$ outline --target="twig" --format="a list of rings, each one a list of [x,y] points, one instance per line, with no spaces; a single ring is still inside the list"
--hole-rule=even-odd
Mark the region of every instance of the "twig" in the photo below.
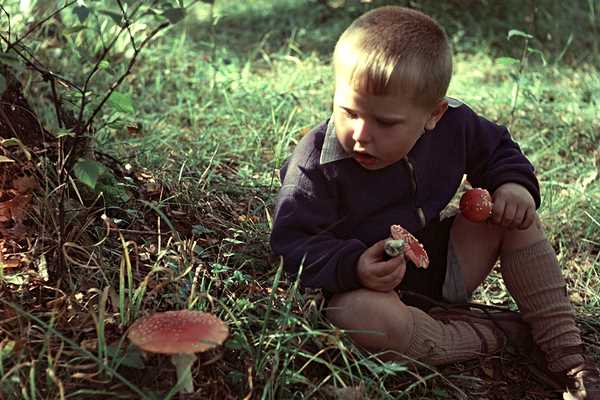
[[[10,15],[7,11],[3,6],[4,5],[0,4],[0,10],[3,11],[7,18],[8,22],[8,39],[10,42],[11,30],[11,20]],[[7,50],[8,52],[8,49]]]
[[[57,254],[58,271],[65,271],[65,258],[63,248],[65,242],[64,238],[65,234],[65,207],[66,181],[66,172],[64,166],[65,161],[64,154],[64,136],[58,137],[58,158],[57,167],[58,185],[57,190],[59,190],[59,197],[57,218],[59,225],[58,234],[58,256]]]
[[[82,122],[84,118],[83,116],[86,103],[86,94],[88,86],[92,78],[99,69],[101,63],[106,57],[108,53],[112,48],[115,44],[117,40],[125,29],[125,27],[122,27],[109,44],[108,47],[105,47],[102,53],[93,67],[91,71],[88,75],[84,83],[78,118],[77,121]],[[84,132],[85,132],[85,127],[88,124],[85,124],[80,131],[76,132],[76,136]]]
[[[8,47],[6,51],[10,50],[13,47],[17,45],[24,39],[53,17],[72,5],[77,2],[77,0],[73,0],[70,2],[65,4],[60,8],[56,10],[45,18],[36,23],[22,36],[16,40]]]
[[[63,126],[62,114],[62,110],[61,106],[60,101],[57,94],[56,87],[56,83],[54,79],[50,79],[50,84],[53,98],[58,126],[62,129],[64,125]]]
[[[125,12],[120,0],[117,0],[123,14],[124,23],[120,30],[108,45],[109,46],[103,45],[104,49],[85,81],[83,89],[81,102],[78,119],[79,124],[84,126],[82,126],[81,132],[76,132],[76,135],[82,134],[86,131],[90,124],[89,123],[93,118],[88,119],[88,123],[82,124],[85,116],[83,116],[86,103],[85,104],[86,98],[85,94],[89,83],[98,70],[100,65],[125,29],[128,31],[134,48],[134,58],[141,49],[143,45],[137,50],[130,29],[130,20]],[[140,2],[131,14],[132,18],[135,15],[141,6],[142,2]],[[108,97],[113,92],[117,85],[113,84],[109,92]],[[98,106],[92,115],[95,115],[99,111]],[[103,105],[105,101],[100,104]],[[126,74],[130,72],[129,70]]]
[[[150,33],[142,42],[137,50],[134,50],[134,53],[129,63],[126,71],[116,82],[111,85],[111,89],[109,91],[95,108],[91,115],[83,126],[82,131],[86,131],[89,127],[94,119],[115,89],[118,87],[131,72],[135,63],[140,52],[154,36],[171,24],[168,22],[163,22]]]
[[[39,73],[46,79],[55,79],[60,81],[66,85],[76,90],[81,91],[81,90],[76,84],[69,80],[53,72],[42,66],[42,65],[30,52],[26,47],[22,47],[22,50],[26,52],[31,58],[31,59],[24,55],[20,50],[15,47],[12,47],[12,51],[14,51],[24,62],[27,67],[31,68]],[[8,46],[11,46],[11,42],[5,36],[0,33],[0,40],[4,41]]]
[[[117,3],[122,12],[126,27],[129,35],[130,41],[133,47],[134,51],[138,51],[135,44],[135,40],[131,31],[130,26],[129,19],[127,15],[121,0],[117,0]]]
[[[527,54],[529,50],[529,38],[527,35],[525,38],[525,42],[521,56],[519,65],[519,69],[517,75],[517,79],[516,84],[515,93],[513,97],[513,101],[512,108],[510,114],[510,121],[509,125],[512,129],[513,125],[517,106],[521,83],[521,76],[524,70],[525,66],[527,62]],[[532,13],[532,17],[527,30],[531,32],[534,27],[535,21],[537,14],[537,9],[535,6],[535,2],[531,2],[531,7],[533,7]]]

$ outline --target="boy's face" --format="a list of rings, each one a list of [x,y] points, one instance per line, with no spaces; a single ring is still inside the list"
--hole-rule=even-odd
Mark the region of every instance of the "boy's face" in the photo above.
[[[338,68],[337,73],[334,100],[334,119],[337,137],[340,143],[346,152],[353,155],[354,160],[367,170],[375,170],[384,168],[404,158],[423,134],[425,129],[432,130],[447,108],[447,101],[441,101],[432,109],[426,109],[414,103],[407,95],[399,93],[387,96],[375,96],[355,91],[353,86],[349,80],[349,74],[344,73],[344,68]]]

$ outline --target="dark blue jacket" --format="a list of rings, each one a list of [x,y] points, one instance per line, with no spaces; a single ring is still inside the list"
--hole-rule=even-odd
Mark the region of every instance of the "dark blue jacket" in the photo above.
[[[510,136],[508,130],[479,116],[467,106],[452,99],[451,105],[433,130],[425,133],[417,142],[405,159],[380,170],[371,171],[363,168],[343,151],[335,135],[335,128],[331,120],[316,127],[299,142],[294,152],[281,169],[282,184],[277,201],[270,241],[274,254],[283,256],[285,270],[294,277],[302,264],[301,284],[305,287],[322,288],[329,292],[341,292],[360,288],[355,265],[361,253],[376,242],[389,236],[389,225],[398,224],[414,233],[439,216],[440,211],[448,204],[457,190],[465,173],[473,187],[483,187],[493,193],[496,188],[507,182],[519,183],[529,190],[539,208],[540,201],[539,187],[533,167]]]

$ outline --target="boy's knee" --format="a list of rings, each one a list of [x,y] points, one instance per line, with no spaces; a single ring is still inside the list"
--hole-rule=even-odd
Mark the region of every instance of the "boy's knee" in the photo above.
[[[522,248],[538,242],[546,238],[541,221],[537,213],[533,215],[532,223],[527,228],[521,229],[509,229],[505,228],[503,229],[502,244],[502,252],[512,251],[516,249]]]
[[[397,303],[401,303],[396,292],[382,292],[365,289],[360,289],[352,291],[346,292],[334,295],[332,299],[330,300],[326,311],[327,317],[335,319],[337,316],[347,314],[355,316],[359,313],[370,313],[374,310],[380,310],[392,307],[396,307]]]
[[[407,306],[402,303],[396,292],[380,292],[364,289],[338,294],[331,299],[326,311],[327,318],[336,326],[347,331],[357,344],[370,350],[383,350],[394,347],[398,338],[407,337],[412,328],[412,320]]]
[[[473,237],[488,243],[495,243],[502,244],[507,241],[538,240],[544,236],[542,225],[538,214],[534,210],[531,220],[531,224],[525,228],[509,228],[490,222],[483,223],[477,222],[471,222],[459,214],[456,217],[453,226],[453,235],[459,240],[466,240],[471,243]]]
[[[466,242],[472,244],[474,238],[489,244],[501,242],[507,230],[501,226],[492,223],[484,222],[471,222],[460,214],[457,214],[452,226],[451,235],[455,243]]]

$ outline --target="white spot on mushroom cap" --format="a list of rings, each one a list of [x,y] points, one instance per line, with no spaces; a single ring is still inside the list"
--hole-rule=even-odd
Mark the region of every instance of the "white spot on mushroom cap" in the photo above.
[[[188,353],[201,352],[222,344],[229,334],[227,325],[214,315],[198,311],[183,310],[179,311],[169,311],[156,313],[137,320],[129,329],[128,336],[131,342],[145,351],[165,354]]]

